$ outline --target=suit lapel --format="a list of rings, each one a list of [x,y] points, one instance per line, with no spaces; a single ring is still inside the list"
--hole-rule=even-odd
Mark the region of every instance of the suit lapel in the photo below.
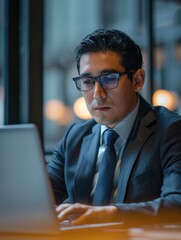
[[[155,120],[155,117],[153,111],[147,105],[146,109],[140,111],[143,115],[136,118],[135,124],[133,128],[132,133],[127,142],[122,158],[120,169],[120,176],[118,184],[118,191],[117,202],[123,202],[125,197],[127,186],[131,171],[136,161],[137,157],[143,146],[152,133],[152,130],[147,126]],[[141,101],[141,105],[143,105],[143,106],[139,106],[141,107],[141,109],[144,105],[142,98]],[[145,110],[147,111],[147,114],[145,114]],[[136,134],[134,133],[137,132]]]
[[[81,148],[80,155],[78,162],[75,178],[74,187],[74,201],[77,202],[83,202],[88,203],[90,200],[90,193],[92,189],[92,185],[93,179],[95,173],[97,157],[97,153],[99,145],[100,137],[100,127],[99,125],[95,125],[93,129],[93,130],[92,134],[88,135],[89,136],[84,137]]]

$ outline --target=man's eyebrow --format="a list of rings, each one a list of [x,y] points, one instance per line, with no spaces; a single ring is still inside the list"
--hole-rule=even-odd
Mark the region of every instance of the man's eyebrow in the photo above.
[[[91,77],[93,75],[90,73],[82,73],[84,74],[80,74],[79,77]]]
[[[118,70],[114,69],[107,69],[102,71],[101,70],[100,74],[106,74],[120,72]]]
[[[120,72],[118,70],[114,69],[107,69],[100,71],[101,72],[97,75],[95,76],[98,76],[106,74]],[[92,77],[94,76],[90,73],[82,73],[84,74],[80,74],[79,77]]]

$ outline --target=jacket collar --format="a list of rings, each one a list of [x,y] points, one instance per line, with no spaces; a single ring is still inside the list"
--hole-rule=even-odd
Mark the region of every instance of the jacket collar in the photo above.
[[[155,117],[154,113],[152,109],[152,106],[147,103],[141,96],[140,99],[140,105],[138,113],[133,127],[130,135],[126,144],[122,159],[120,171],[120,176],[118,186],[118,191],[117,202],[123,202],[125,197],[127,186],[131,171],[137,159],[137,157],[147,139],[152,135],[153,131],[149,126],[156,120]]]

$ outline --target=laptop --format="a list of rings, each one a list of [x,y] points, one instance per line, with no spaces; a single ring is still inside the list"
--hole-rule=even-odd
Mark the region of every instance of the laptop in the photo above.
[[[38,130],[34,124],[21,124],[17,125],[10,125],[0,126],[0,233],[15,233],[48,234],[57,234],[69,230],[91,229],[95,228],[116,227],[120,227],[120,223],[116,222],[93,224],[88,224],[77,226],[71,226],[68,222],[59,224],[55,211],[55,201],[48,175],[46,169],[46,163],[44,158],[43,149],[40,140]]]
[[[38,132],[36,126],[32,124],[21,124],[19,125],[10,125],[0,126],[0,232],[10,232],[33,233],[58,233],[60,229],[60,224],[57,220],[55,212],[55,202],[46,170],[46,166]]]

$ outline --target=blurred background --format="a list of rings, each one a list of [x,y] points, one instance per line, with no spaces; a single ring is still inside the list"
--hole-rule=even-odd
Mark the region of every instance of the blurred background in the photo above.
[[[38,126],[46,155],[50,155],[56,144],[61,139],[70,123],[76,119],[85,120],[90,118],[80,93],[76,89],[72,80],[77,74],[74,50],[84,36],[99,28],[114,28],[122,30],[132,37],[141,47],[144,59],[144,68],[146,72],[146,80],[142,95],[155,105],[163,105],[181,115],[181,0],[81,0],[0,0],[0,124],[15,124],[33,122]]]

